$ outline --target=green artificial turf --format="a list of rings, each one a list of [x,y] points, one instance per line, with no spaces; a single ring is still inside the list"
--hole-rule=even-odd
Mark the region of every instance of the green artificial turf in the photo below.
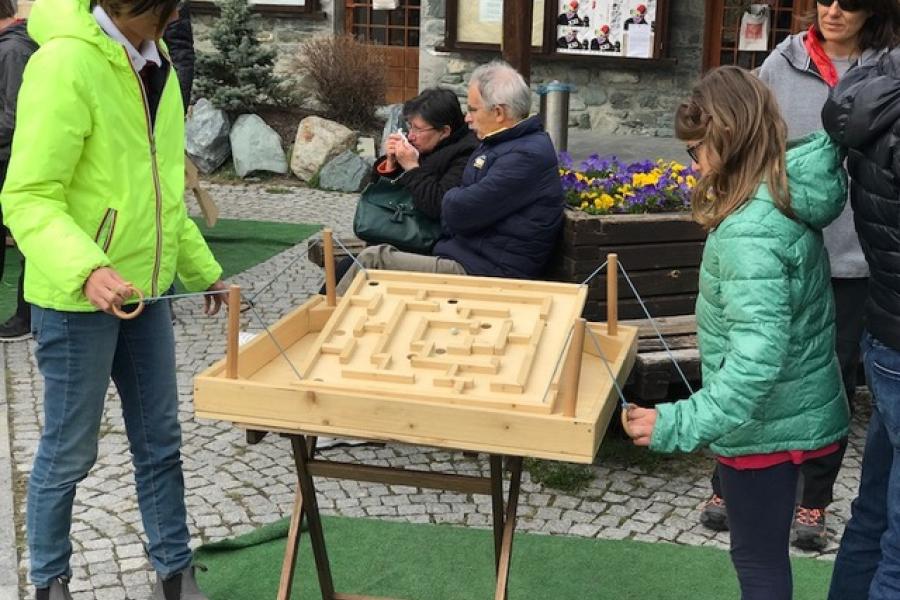
[[[213,228],[209,228],[199,219],[194,218],[217,259],[224,269],[223,279],[242,272],[299,243],[322,229],[320,225],[220,219]]]
[[[669,544],[603,540],[519,533],[515,538],[509,589],[510,600],[721,600],[739,597],[736,577],[726,551]],[[493,598],[493,543],[490,531],[441,525],[421,525],[365,519],[333,517],[323,519],[336,592],[380,596],[413,600],[468,600]],[[277,590],[288,524],[283,520],[235,539],[200,547],[195,560],[209,568],[198,576],[201,586],[212,600],[236,600],[274,598]],[[801,558],[794,560],[795,600],[819,600],[826,596],[832,567],[830,562]],[[307,600],[320,598],[307,534],[304,531],[292,598]]]

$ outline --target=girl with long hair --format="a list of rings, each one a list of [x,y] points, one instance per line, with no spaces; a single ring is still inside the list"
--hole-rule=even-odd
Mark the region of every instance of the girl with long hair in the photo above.
[[[708,446],[717,457],[731,531],[731,554],[739,579],[743,600],[789,600],[792,595],[789,540],[800,465],[806,460],[836,452],[848,429],[848,407],[834,350],[834,312],[827,255],[820,230],[840,214],[847,193],[839,150],[824,133],[813,134],[787,149],[787,128],[771,91],[751,73],[737,67],[722,67],[707,74],[676,113],[676,134],[685,144],[700,177],[692,199],[694,219],[709,231],[702,262],[696,313],[704,386],[687,399],[652,409],[630,407],[626,415],[626,430],[636,443],[660,452],[691,451]]]

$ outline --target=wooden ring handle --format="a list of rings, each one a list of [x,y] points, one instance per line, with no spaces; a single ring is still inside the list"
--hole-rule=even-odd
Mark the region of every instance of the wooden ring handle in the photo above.
[[[123,320],[130,320],[135,318],[141,314],[144,308],[144,294],[137,288],[132,287],[131,289],[132,295],[129,297],[136,296],[140,299],[133,311],[126,312],[120,307],[114,304],[113,304],[110,311],[117,317]]]

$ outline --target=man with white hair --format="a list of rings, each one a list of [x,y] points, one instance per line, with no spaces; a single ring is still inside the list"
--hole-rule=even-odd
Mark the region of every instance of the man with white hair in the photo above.
[[[444,195],[441,211],[443,233],[429,257],[401,252],[389,245],[371,246],[359,254],[358,259],[365,268],[532,279],[541,276],[557,240],[563,220],[564,198],[559,176],[557,155],[549,137],[544,131],[539,116],[529,117],[531,106],[531,91],[520,74],[506,62],[495,61],[475,69],[469,84],[466,121],[481,142],[466,165],[461,186],[451,189]],[[355,264],[341,280],[336,291],[344,294],[359,268]]]

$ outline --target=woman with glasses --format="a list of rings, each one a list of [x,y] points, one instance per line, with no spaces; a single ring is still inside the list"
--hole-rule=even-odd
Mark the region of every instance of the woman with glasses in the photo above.
[[[428,88],[404,104],[403,109],[407,133],[391,133],[386,142],[385,155],[375,163],[375,176],[388,177],[409,191],[418,210],[436,220],[440,219],[441,205],[445,192],[460,185],[465,167],[478,142],[474,134],[468,129],[456,93],[444,88]]]
[[[784,40],[763,63],[759,75],[774,93],[788,127],[789,138],[796,139],[822,129],[821,110],[831,90],[848,71],[856,66],[873,64],[893,42],[896,26],[892,15],[896,12],[897,0],[819,0],[809,28]],[[868,271],[853,221],[853,212],[848,202],[842,215],[822,232],[830,259],[832,288],[835,298],[837,335],[836,348],[844,387],[852,409],[859,361],[859,345],[863,330],[863,314],[860,308],[865,302],[868,292]],[[820,551],[827,547],[826,510],[833,500],[833,488],[846,447],[846,438],[837,452],[805,462],[802,467],[803,487],[793,525],[792,543],[802,549]],[[729,528],[717,473],[712,480],[713,494],[701,514],[701,522],[711,529],[722,530]]]
[[[99,434],[110,380],[117,386],[132,461],[149,562],[158,575],[151,600],[205,600],[195,581],[185,503],[173,330],[167,302],[149,302],[136,317],[120,320],[121,305],[132,302],[136,290],[151,298],[171,287],[177,274],[187,291],[222,291],[221,270],[184,205],[184,111],[177,79],[160,37],[177,15],[177,0],[36,0],[28,24],[28,32],[40,46],[27,65],[18,99],[17,123],[8,175],[0,198],[5,220],[26,258],[25,297],[32,305],[32,327],[36,343],[35,356],[44,381],[43,429],[28,483],[26,526],[36,600],[70,600],[72,510],[77,484],[86,477],[97,458]],[[221,295],[205,297],[207,314],[214,314],[221,307]]]

